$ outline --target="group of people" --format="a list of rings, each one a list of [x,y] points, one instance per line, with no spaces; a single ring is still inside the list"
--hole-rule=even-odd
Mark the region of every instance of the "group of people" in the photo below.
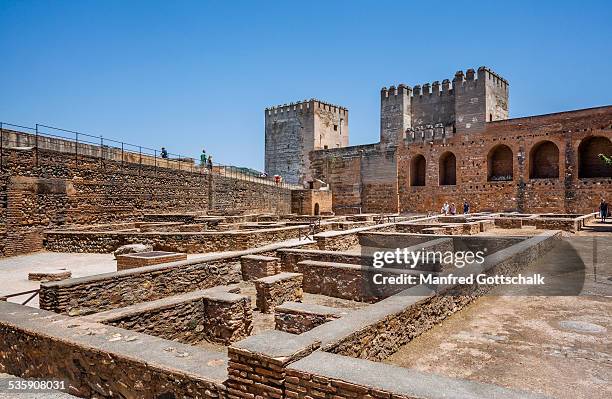
[[[206,152],[203,148],[200,158],[200,166],[204,167],[205,166],[210,170],[212,170],[213,166],[212,157],[211,155],[206,156]]]
[[[456,215],[457,213],[457,208],[454,202],[450,204],[446,201],[445,201],[441,209],[441,214],[446,215],[444,216],[451,215]],[[466,199],[465,201],[464,199],[463,208],[463,214],[468,214],[470,210],[470,206]]]
[[[203,148],[200,158],[200,166],[204,167],[205,166],[210,170],[212,170],[213,165],[212,161],[212,157],[210,154],[207,158],[206,152]],[[169,154],[165,147],[162,147],[160,153],[161,158],[163,159],[167,159],[169,158]]]

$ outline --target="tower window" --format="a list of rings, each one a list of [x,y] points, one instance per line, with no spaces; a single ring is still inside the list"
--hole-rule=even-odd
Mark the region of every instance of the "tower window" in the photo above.
[[[492,122],[493,121],[493,117],[492,114],[489,114],[489,121]]]
[[[334,131],[337,131],[338,129],[338,125],[336,124],[334,124]]]

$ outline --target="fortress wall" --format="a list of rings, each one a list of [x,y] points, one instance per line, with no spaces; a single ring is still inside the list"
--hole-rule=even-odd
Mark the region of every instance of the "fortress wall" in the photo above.
[[[370,212],[380,213],[397,211],[397,189],[395,152],[394,147],[372,144],[331,150],[311,151],[312,172],[313,176],[330,184],[333,197],[333,211],[337,214],[350,214]]]
[[[8,148],[2,148],[2,169],[0,173],[0,239],[0,257],[31,252],[42,248],[42,230],[62,226],[138,220],[146,213],[195,212],[204,212],[208,210],[286,213],[290,212],[291,194],[289,189],[234,178],[149,165],[109,160],[63,152],[43,150]]]
[[[472,212],[489,210],[500,211],[583,213],[593,212],[602,196],[608,199],[612,197],[612,177],[578,179],[578,148],[582,140],[592,136],[602,136],[612,140],[612,107],[600,108],[487,123],[485,132],[458,135],[447,139],[416,143],[405,142],[400,144],[397,151],[400,212],[415,212],[438,211],[444,202],[455,203],[461,213],[464,198],[470,202]],[[559,150],[558,178],[531,178],[530,173],[533,149],[543,141],[552,141]],[[488,153],[501,143],[512,150],[512,169],[513,179],[509,181],[488,181]],[[449,151],[456,156],[456,173],[457,181],[455,185],[439,185],[439,161],[442,154]],[[426,158],[426,186],[410,186],[410,160],[419,153]]]

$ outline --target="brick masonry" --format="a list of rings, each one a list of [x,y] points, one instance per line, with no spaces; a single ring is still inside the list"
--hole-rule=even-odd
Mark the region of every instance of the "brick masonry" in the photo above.
[[[81,155],[75,158],[74,153],[43,150],[16,150],[4,145],[3,150],[3,163],[0,173],[0,221],[3,225],[0,229],[0,255],[14,255],[43,249],[43,230],[68,225],[80,225],[120,221],[138,220],[146,213],[163,213],[195,211],[241,211],[289,213],[291,205],[290,189],[217,175],[136,163],[139,160],[127,159],[123,162]]]
[[[453,135],[426,135],[402,139],[393,145],[375,144],[314,151],[310,154],[312,175],[330,184],[333,194],[333,209],[336,214],[347,214],[361,212],[438,212],[445,201],[454,202],[459,210],[465,198],[470,202],[472,212],[491,210],[500,211],[575,213],[587,213],[596,210],[601,197],[612,198],[612,167],[605,167],[597,157],[598,153],[612,153],[612,106],[482,123],[482,127]],[[448,166],[441,161],[454,154],[455,166],[455,181],[449,184],[441,179],[441,171],[447,172]],[[423,156],[423,166],[418,166],[415,160]],[[416,179],[422,173],[422,180]]]
[[[253,280],[274,275],[280,272],[280,259],[276,257],[257,255],[246,255],[241,258],[241,265],[242,279],[245,281]]]
[[[65,313],[73,315],[83,315],[127,306],[137,303],[155,300],[180,293],[234,283],[239,281],[239,255],[213,258],[208,260],[190,261],[185,261],[175,264],[150,266],[117,272],[41,284],[40,291],[40,308],[60,313]]]
[[[230,292],[222,287],[216,287],[211,289],[195,291],[184,294],[167,297],[154,301],[141,303],[88,316],[83,317],[82,320],[106,324],[188,344],[195,344],[205,341],[226,345],[248,337],[252,330],[252,313],[250,297]]]
[[[257,309],[263,313],[273,313],[274,307],[288,301],[301,301],[303,294],[302,284],[303,282],[302,274],[284,272],[276,275],[259,279],[254,281],[257,293],[257,297],[256,301]]]
[[[348,314],[348,310],[313,304],[307,304],[296,302],[287,302],[275,307],[274,313],[275,317],[275,330],[283,331],[294,334],[301,334],[329,321],[337,319]]]

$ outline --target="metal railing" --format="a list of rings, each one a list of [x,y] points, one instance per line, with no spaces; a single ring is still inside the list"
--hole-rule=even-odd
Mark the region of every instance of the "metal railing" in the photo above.
[[[37,296],[39,295],[39,293],[40,289],[34,289],[36,290],[31,290],[17,293],[0,296],[0,301],[6,301],[10,298],[21,296],[28,294],[32,294],[20,305],[25,305],[28,303]]]
[[[34,150],[36,166],[39,162],[39,150],[49,150],[73,154],[76,165],[82,157],[98,158],[100,162],[109,161],[120,163],[122,167],[126,164],[137,164],[141,166],[153,166],[156,171],[158,168],[175,169],[194,173],[209,174],[291,189],[302,189],[300,185],[290,184],[283,181],[276,181],[274,177],[264,175],[249,169],[217,163],[208,164],[197,164],[195,158],[169,152],[163,154],[160,150],[116,140],[72,130],[41,124],[37,124],[33,127],[18,125],[4,122],[0,122],[0,169],[4,169],[5,162],[4,147],[18,148],[29,147]]]

